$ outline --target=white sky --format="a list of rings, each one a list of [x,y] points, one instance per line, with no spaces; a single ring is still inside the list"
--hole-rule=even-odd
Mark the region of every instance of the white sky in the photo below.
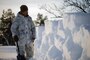
[[[28,6],[29,10],[29,15],[34,19],[36,19],[38,13],[41,13],[48,16],[48,17],[52,17],[52,15],[41,9],[39,9],[42,5],[49,4],[49,5],[55,3],[56,4],[60,4],[57,2],[61,0],[0,0],[0,17],[2,13],[2,12],[3,9],[7,10],[8,8],[12,9],[12,10],[15,14],[16,15],[18,13],[19,9],[19,7],[23,4]]]

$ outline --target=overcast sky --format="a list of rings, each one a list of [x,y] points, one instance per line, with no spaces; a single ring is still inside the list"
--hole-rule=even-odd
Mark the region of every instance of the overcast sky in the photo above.
[[[48,17],[52,17],[52,15],[51,15],[42,9],[38,9],[43,5],[48,4],[54,4],[52,3],[58,4],[60,4],[58,3],[62,0],[0,0],[0,17],[2,13],[2,12],[3,9],[7,10],[8,8],[12,9],[16,16],[17,12],[18,14],[19,8],[22,4],[23,4],[28,6],[29,10],[29,14],[34,20],[39,12],[40,13],[41,13],[48,16]]]

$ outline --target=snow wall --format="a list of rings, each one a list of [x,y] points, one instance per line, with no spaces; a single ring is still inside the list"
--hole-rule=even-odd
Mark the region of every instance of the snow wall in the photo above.
[[[90,38],[90,14],[80,13],[69,13],[65,14],[63,19],[59,20],[49,21],[50,20],[45,21],[45,26],[43,26],[37,27],[37,40],[35,42],[35,58],[39,60],[90,60],[90,40],[89,42]]]

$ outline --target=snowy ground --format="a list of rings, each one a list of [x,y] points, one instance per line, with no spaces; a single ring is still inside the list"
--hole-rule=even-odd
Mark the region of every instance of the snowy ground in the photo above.
[[[16,47],[14,46],[0,46],[0,60],[16,60],[16,54],[17,56],[16,51]]]
[[[37,38],[35,42],[35,52],[34,59],[37,60],[90,60],[90,40],[89,42],[90,38],[90,14],[78,13],[68,13],[70,14],[65,14],[63,20],[50,21],[46,21],[45,24],[45,26],[43,26],[37,27]],[[14,46],[12,47],[0,47],[0,58],[10,58],[15,59],[16,55],[15,48]]]

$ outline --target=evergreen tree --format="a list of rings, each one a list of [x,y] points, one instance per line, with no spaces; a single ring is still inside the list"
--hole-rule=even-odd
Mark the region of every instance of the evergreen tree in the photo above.
[[[0,37],[2,38],[2,43],[4,43],[4,45],[14,45],[14,41],[12,40],[12,36],[10,28],[11,28],[12,21],[15,16],[14,13],[13,14],[11,9],[6,10],[8,11],[3,10],[3,12],[2,16],[0,20],[1,20],[0,25],[0,30],[2,33]]]
[[[46,15],[44,18],[43,14],[38,13],[37,18],[37,23],[39,23],[39,25],[44,25],[45,24],[44,21],[48,19]]]

